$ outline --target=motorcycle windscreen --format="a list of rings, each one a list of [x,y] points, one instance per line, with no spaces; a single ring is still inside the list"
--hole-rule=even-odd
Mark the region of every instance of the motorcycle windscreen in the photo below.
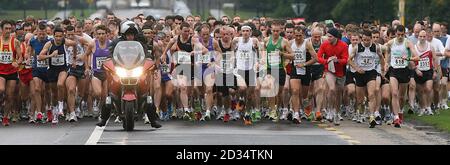
[[[113,59],[115,63],[122,67],[126,69],[132,69],[138,66],[142,65],[145,59],[145,54],[142,46],[139,42],[135,41],[120,41],[116,46],[114,50]]]

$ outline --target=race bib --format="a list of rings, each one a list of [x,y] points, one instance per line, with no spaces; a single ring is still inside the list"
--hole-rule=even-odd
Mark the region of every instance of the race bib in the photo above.
[[[358,64],[361,68],[366,69],[370,69],[374,67],[375,65],[375,59],[371,57],[365,56],[361,56],[361,57],[358,62]]]
[[[299,50],[296,50],[294,53],[294,59],[293,61],[295,66],[297,66],[298,65],[306,62],[306,58],[304,56],[303,52]],[[305,67],[296,67],[296,71],[297,75],[304,75],[306,74],[306,70]]]
[[[102,66],[105,61],[106,61],[107,57],[96,57],[96,69],[101,69]]]
[[[170,72],[169,65],[167,64],[161,64],[161,70],[163,74],[171,73]]]
[[[402,60],[402,56],[401,53],[395,52],[393,52],[392,55],[391,66],[394,68],[405,68],[407,65],[407,61],[403,59]]]
[[[13,53],[11,52],[0,52],[0,63],[5,64],[11,64],[13,61]]]
[[[191,64],[191,62],[190,53],[186,52],[178,52],[177,55],[177,63],[180,64]]]
[[[273,51],[275,52],[268,53],[269,57],[269,65],[272,66],[279,66],[281,62],[281,58],[279,54],[280,54],[279,51]]]
[[[51,58],[51,64],[54,66],[63,66],[65,63],[64,58],[65,54],[60,54],[56,56]]]
[[[237,57],[239,60],[248,61],[250,60],[250,52],[246,52],[241,51],[237,52]]]
[[[220,65],[221,71],[222,73],[226,73],[228,74],[232,72],[234,68],[233,65],[233,61],[231,60],[221,60]]]
[[[49,65],[48,59],[45,60],[37,61],[37,67],[42,68],[47,68]]]
[[[421,71],[426,71],[430,70],[430,59],[428,58],[421,58],[419,62],[418,63],[418,69]]]
[[[252,64],[253,55],[252,52],[247,52],[239,51],[236,53],[237,61],[237,66],[239,69],[246,70],[250,69],[252,67],[251,63]]]
[[[229,74],[232,73],[232,72],[234,68],[234,61],[233,54],[229,52],[227,52],[222,54],[222,58],[219,64],[220,71],[223,73]]]
[[[203,64],[206,64],[210,62],[211,60],[211,55],[208,51],[208,53],[204,55],[200,55],[201,61]]]

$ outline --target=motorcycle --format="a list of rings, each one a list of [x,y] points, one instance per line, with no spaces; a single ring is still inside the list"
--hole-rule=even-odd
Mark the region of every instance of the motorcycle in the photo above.
[[[114,108],[123,122],[123,128],[127,131],[132,131],[134,128],[134,123],[142,112],[149,112],[151,108],[157,109],[156,108],[153,103],[153,98],[148,95],[148,91],[144,88],[150,86],[146,76],[154,69],[154,62],[150,59],[146,59],[143,47],[138,41],[121,41],[115,47],[112,58],[107,59],[103,62],[103,66],[111,82],[110,91],[106,99],[106,108]]]

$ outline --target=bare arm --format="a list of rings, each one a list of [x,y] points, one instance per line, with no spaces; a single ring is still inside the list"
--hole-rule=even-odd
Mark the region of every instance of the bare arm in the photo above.
[[[202,50],[201,49],[202,54],[206,54],[208,51],[208,49],[204,46],[200,42],[197,38],[192,38],[192,43],[195,49],[196,46],[199,46]]]
[[[388,65],[390,64],[390,60],[391,46],[392,42],[390,41],[386,44],[385,59],[385,68],[388,69]]]
[[[448,58],[450,58],[450,47],[448,48],[446,48],[445,51],[445,56]]]
[[[31,61],[29,60],[34,56],[34,52],[32,47],[31,46],[29,42],[26,46],[26,56],[25,56],[27,60],[26,62],[28,66],[29,65]]]
[[[385,66],[384,68],[385,64],[385,60],[383,54],[382,55],[381,45],[377,44],[377,53],[379,57],[381,69],[382,73],[385,73]]]
[[[293,52],[291,47],[289,45],[288,41],[285,39],[283,39],[284,48],[285,52],[281,52],[282,55],[286,58],[290,60],[293,60],[294,58]]]
[[[419,61],[420,59],[421,58],[417,55],[416,51],[412,51],[415,50],[413,44],[411,42],[405,41],[409,43],[407,44],[409,49],[411,50],[411,57],[410,61]]]
[[[17,66],[15,67],[18,67],[18,64],[21,64],[23,59],[22,54],[21,46],[19,45],[21,45],[19,41],[16,39],[13,41],[15,42],[15,46],[16,56],[18,56],[18,58],[16,60],[16,64]]]
[[[57,54],[59,52],[55,51],[51,54],[47,55],[48,52],[50,47],[52,46],[50,45],[52,45],[50,41],[46,43],[40,53],[37,59],[39,60],[39,61],[48,59],[53,57],[57,55]]]
[[[153,50],[152,50],[154,54],[156,64],[158,67],[161,63],[161,55],[162,53],[161,48],[162,50],[161,46],[161,43],[160,42],[156,42],[152,45],[154,45]]]
[[[76,60],[78,55],[77,43],[76,42],[72,40],[66,39],[65,43],[68,47],[69,46],[73,47],[73,56],[74,54],[73,59],[74,60]],[[75,62],[72,63],[75,64]]]
[[[92,64],[91,63],[92,61],[90,60],[95,48],[95,42],[88,42],[87,45],[87,49],[86,49],[84,58],[85,62],[86,66],[85,64],[85,69],[91,69]]]
[[[350,55],[348,59],[348,64],[354,69],[358,72],[360,73],[361,72],[361,68],[358,68],[360,67],[356,65],[354,61],[354,58],[356,55],[357,50],[358,46],[354,46],[351,51]]]
[[[166,62],[167,56],[166,54],[168,50],[172,49],[171,48],[176,42],[179,36],[177,36],[170,40],[166,47],[165,46],[163,53],[162,51],[161,60],[164,62]]]
[[[309,66],[315,63],[316,61],[317,63],[317,56],[316,52],[315,52],[311,42],[307,42],[306,45],[306,50],[310,53],[311,57],[311,59],[305,63],[305,66]]]
[[[435,73],[439,73],[439,76],[441,71],[440,66],[440,62],[439,57],[438,57],[436,52],[434,48],[431,47],[432,57],[433,62],[433,66]]]

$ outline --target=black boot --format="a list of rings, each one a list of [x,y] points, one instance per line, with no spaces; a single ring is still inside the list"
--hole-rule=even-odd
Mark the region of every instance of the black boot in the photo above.
[[[151,124],[151,127],[155,128],[159,128],[163,126],[157,122],[156,107],[155,108],[154,104],[147,104],[146,111],[146,112]]]
[[[101,121],[96,124],[97,126],[102,127],[106,125],[106,123],[110,117],[111,110],[111,106],[104,105],[103,107],[102,105],[101,116]]]

